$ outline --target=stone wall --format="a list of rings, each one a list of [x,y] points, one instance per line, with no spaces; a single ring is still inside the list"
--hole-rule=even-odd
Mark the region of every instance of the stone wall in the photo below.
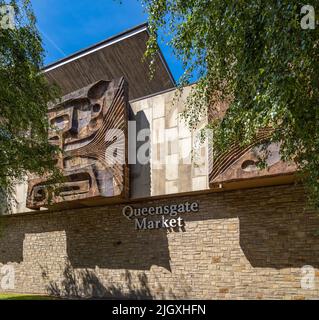
[[[134,198],[149,196],[161,195],[202,190],[208,189],[208,146],[207,141],[201,142],[199,138],[201,129],[207,125],[207,118],[203,116],[200,120],[196,129],[190,130],[182,117],[182,113],[185,109],[186,100],[191,91],[191,85],[183,89],[181,94],[177,90],[173,90],[153,96],[144,98],[130,103],[132,114],[130,119],[137,121],[137,129],[150,129],[151,134],[150,141],[150,165],[142,165],[130,166],[131,174],[131,197]],[[144,184],[149,180],[149,186]]]
[[[26,207],[26,202],[27,190],[28,186],[27,181],[24,181],[19,183],[14,186],[12,191],[13,193],[11,198],[6,195],[5,193],[0,191],[0,215],[15,213],[21,213],[33,211]]]
[[[12,291],[22,293],[45,293],[72,296],[105,296],[119,298],[159,298],[248,299],[284,299],[319,298],[319,238],[316,234],[319,229],[319,215],[305,206],[305,196],[301,187],[288,185],[215,193],[203,193],[185,197],[160,199],[131,203],[135,207],[140,207],[194,201],[199,201],[200,212],[181,214],[185,221],[185,226],[180,230],[168,230],[163,229],[140,231],[134,230],[134,223],[126,219],[121,213],[123,205],[55,212],[42,212],[0,217],[0,265],[13,265],[15,272],[15,287]],[[305,264],[314,266],[317,278],[313,289],[301,289],[302,268]]]

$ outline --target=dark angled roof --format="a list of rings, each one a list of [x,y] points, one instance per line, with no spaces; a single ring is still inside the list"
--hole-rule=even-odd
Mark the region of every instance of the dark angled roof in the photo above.
[[[143,24],[94,45],[44,67],[43,71],[50,83],[57,83],[62,90],[62,96],[86,86],[101,79],[107,79],[109,80],[123,76],[127,81],[129,85],[129,99],[135,99],[175,87],[175,82],[161,52],[160,51],[156,63],[156,72],[152,80],[150,80],[148,63],[142,61],[146,48],[146,43],[149,37],[148,27],[147,24]]]

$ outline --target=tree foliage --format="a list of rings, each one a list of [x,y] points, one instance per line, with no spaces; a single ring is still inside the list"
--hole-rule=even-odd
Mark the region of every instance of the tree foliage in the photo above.
[[[35,173],[41,175],[47,172],[53,172],[55,148],[48,143],[48,134],[47,103],[57,97],[58,90],[49,85],[41,72],[43,65],[43,50],[39,33],[36,27],[36,22],[29,0],[20,1],[10,1],[9,4],[14,7],[14,28],[4,28],[0,26],[0,188],[5,191],[28,173]],[[0,0],[0,7],[9,2]],[[3,14],[0,19],[4,19]]]
[[[195,126],[200,115],[215,108],[218,101],[223,100],[230,102],[226,113],[222,119],[216,119],[209,124],[214,133],[214,150],[218,153],[234,143],[246,144],[252,141],[261,128],[272,127],[273,131],[270,142],[281,142],[281,156],[284,161],[294,160],[309,189],[312,201],[319,207],[319,26],[305,30],[301,28],[302,18],[306,19],[301,11],[304,2],[295,0],[270,0],[266,1],[230,0],[142,0],[148,10],[151,35],[147,53],[148,57],[155,57],[157,49],[156,39],[158,29],[162,28],[172,35],[171,44],[176,55],[182,58],[186,72],[181,79],[180,85],[187,84],[194,71],[199,74],[199,79],[187,104],[186,118],[191,126]],[[309,1],[315,8],[319,14],[319,1]]]

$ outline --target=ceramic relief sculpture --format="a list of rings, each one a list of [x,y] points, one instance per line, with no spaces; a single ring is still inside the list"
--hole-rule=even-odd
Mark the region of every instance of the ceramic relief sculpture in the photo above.
[[[31,209],[38,209],[53,204],[74,202],[84,204],[88,201],[99,198],[126,197],[128,192],[127,138],[128,108],[128,89],[124,78],[112,81],[102,80],[62,97],[60,104],[49,106],[48,115],[51,127],[49,134],[49,141],[58,146],[62,151],[56,161],[57,167],[61,169],[64,177],[63,182],[53,189],[46,177],[33,177],[29,180],[27,200],[27,207]]]
[[[296,170],[295,164],[283,162],[280,156],[280,143],[268,143],[272,128],[265,128],[259,131],[254,142],[246,146],[234,145],[229,148],[228,151],[213,156],[212,147],[209,145],[209,168],[209,183],[211,188],[219,188],[225,184],[234,183],[242,181],[253,181],[254,178],[266,178],[292,175]],[[226,104],[221,104],[215,113],[209,114],[210,122],[213,117],[220,117],[226,112],[228,105]],[[262,157],[267,165],[265,169],[259,168],[258,163]]]

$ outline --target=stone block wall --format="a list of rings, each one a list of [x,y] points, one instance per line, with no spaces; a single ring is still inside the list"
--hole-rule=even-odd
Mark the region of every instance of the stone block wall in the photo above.
[[[145,166],[135,169],[131,168],[136,174],[132,176],[131,196],[135,198],[140,196],[173,194],[175,193],[195,191],[208,189],[208,151],[207,142],[200,142],[200,129],[204,128],[207,123],[207,118],[203,116],[196,129],[190,130],[182,117],[182,113],[185,109],[186,100],[189,95],[191,90],[191,86],[183,88],[181,95],[175,90],[173,90],[137,101],[131,102],[132,114],[131,120],[136,120],[138,124],[145,124],[139,129],[147,128],[151,130],[150,143],[150,147],[149,188],[149,194],[146,189],[142,195],[140,192],[141,188],[134,187],[134,183],[139,184],[146,182],[145,173],[142,177],[140,171],[145,170]]]
[[[47,293],[56,295],[86,297],[185,299],[310,299],[319,298],[319,214],[306,207],[304,193],[302,187],[287,185],[216,193],[204,193],[176,198],[157,199],[131,203],[135,208],[193,201],[199,201],[199,212],[181,214],[185,222],[184,228],[177,230],[135,230],[133,221],[129,221],[122,214],[123,205],[108,206],[56,212],[40,212],[0,217],[0,266],[9,265],[14,269],[14,289],[3,289],[1,280],[1,291],[11,291],[21,293]],[[314,268],[314,285],[307,289],[301,287],[301,281],[304,276],[302,269],[307,264]]]

